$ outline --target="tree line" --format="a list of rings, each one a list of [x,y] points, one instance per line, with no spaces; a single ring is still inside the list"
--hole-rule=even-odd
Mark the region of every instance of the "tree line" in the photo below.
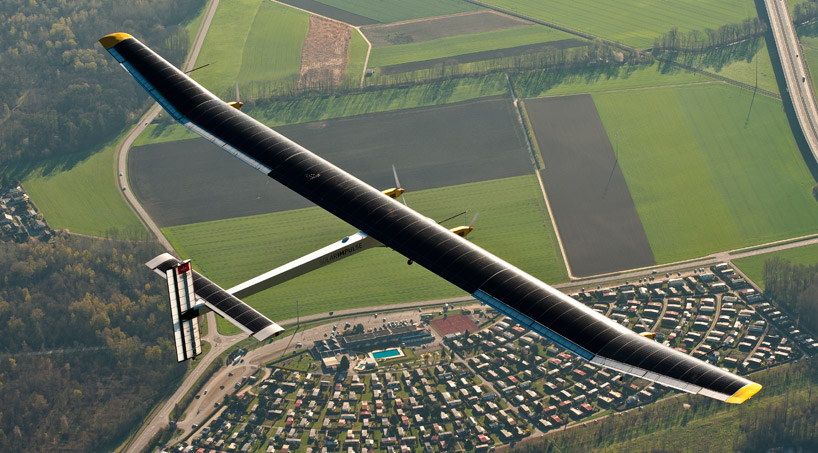
[[[763,277],[765,284],[765,294],[777,303],[781,305],[795,317],[795,321],[812,332],[818,331],[818,264],[809,266],[800,264],[794,264],[786,260],[777,257],[765,261],[763,268]]]
[[[661,37],[655,38],[652,51],[656,52],[663,50],[680,50],[698,52],[735,44],[752,38],[761,36],[767,29],[765,24],[756,17],[744,20],[741,24],[726,24],[716,29],[707,28],[703,31],[694,29],[686,33],[680,32],[677,27],[673,27]]]
[[[69,153],[86,151],[106,141],[136,120],[138,113],[148,105],[149,99],[133,81],[127,79],[120,67],[97,42],[100,37],[111,32],[127,32],[144,41],[175,64],[181,62],[190,45],[187,32],[178,24],[192,17],[204,6],[206,0],[141,0],[125,2],[110,0],[8,0],[0,3],[0,75],[0,160],[0,166],[43,158],[62,156]]]
[[[143,418],[160,397],[177,386],[186,368],[176,363],[163,281],[141,265],[161,251],[155,243],[95,240],[75,237],[57,237],[53,243],[29,242],[24,244],[0,243],[0,339],[0,440],[0,451],[96,451],[113,448]]]

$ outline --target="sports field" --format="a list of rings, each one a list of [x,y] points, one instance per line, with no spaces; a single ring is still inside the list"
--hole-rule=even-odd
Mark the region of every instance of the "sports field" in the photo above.
[[[299,75],[301,47],[308,31],[309,21],[307,13],[273,2],[258,0],[235,0],[220,3],[197,61],[197,66],[209,65],[192,73],[192,77],[217,95],[232,99],[234,95],[234,84],[238,80],[244,94],[258,96],[292,81]]]
[[[619,162],[657,261],[661,263],[706,255],[710,253],[818,232],[818,205],[810,193],[814,182],[796,145],[779,101],[728,85],[719,83],[701,85],[601,93],[592,95],[611,143],[619,139]]]
[[[514,17],[488,10],[481,10],[476,12],[411,21],[394,24],[364,26],[362,30],[373,46],[385,46],[420,42],[461,35],[499,30],[531,25],[531,23]]]
[[[485,0],[485,2],[544,21],[557,24],[603,38],[639,48],[645,48],[653,45],[653,40],[676,26],[681,33],[693,30],[718,29],[721,25],[739,23],[757,15],[753,0],[681,0],[657,2],[652,0],[554,0],[546,2],[539,0]]]
[[[477,98],[501,95],[508,93],[508,85],[501,73],[477,78],[458,79],[404,87],[369,91],[358,94],[315,97],[272,103],[250,109],[246,106],[246,113],[270,126],[277,126],[404,109],[454,103]],[[134,144],[137,146],[199,137],[180,125],[175,123],[169,126],[149,125]]]
[[[523,27],[454,36],[421,42],[389,46],[373,47],[369,63],[370,67],[386,66],[418,61],[429,60],[476,52],[508,48],[532,44],[575,38],[575,36],[548,27],[531,25]]]
[[[406,198],[412,208],[435,219],[442,219],[467,209],[472,212],[444,224],[449,228],[468,223],[475,211],[480,211],[475,230],[469,237],[482,247],[515,265],[550,283],[564,282],[567,276],[536,179],[533,175],[528,175],[409,193]],[[162,229],[182,257],[192,257],[197,268],[218,283],[228,287],[331,243],[356,230],[317,207],[256,216],[166,228]],[[343,262],[319,270],[247,299],[249,303],[273,319],[287,319],[295,316],[295,300],[299,301],[301,315],[351,308],[465,295],[462,291],[417,265],[407,266],[405,258],[388,249],[376,249],[351,257]],[[220,323],[222,330],[228,324]],[[227,331],[235,332],[229,325]]]
[[[794,264],[813,265],[818,265],[818,244],[800,247],[734,260],[733,263],[752,280],[761,287],[762,290],[766,288],[763,276],[763,267],[766,260],[776,258],[780,258],[789,261]]]
[[[318,0],[322,3],[351,13],[369,18],[381,23],[389,23],[429,17],[453,14],[477,10],[482,8],[461,0],[379,0],[375,1],[369,0]]]
[[[396,165],[403,185],[410,191],[530,174],[532,168],[523,133],[517,124],[510,100],[503,98],[489,98],[448,105],[405,110],[278,127],[279,132],[374,186],[384,189],[395,186],[390,166]],[[157,224],[167,226],[267,213],[311,206],[306,200],[204,140],[196,139],[133,148],[129,163],[129,173],[135,194]]]
[[[44,176],[42,170],[33,172],[22,181],[23,186],[52,229],[68,229],[73,232],[103,237],[109,234],[114,237],[138,237],[146,230],[130,209],[119,192],[115,178],[114,165],[114,156],[116,144],[112,143],[80,162],[73,164],[69,167],[53,169]],[[43,168],[50,167],[51,163],[45,162]]]
[[[558,227],[572,273],[576,276],[588,276],[648,266],[656,263],[620,167],[616,161],[615,154],[590,94],[525,100],[525,106],[545,164],[541,173],[554,217]]]

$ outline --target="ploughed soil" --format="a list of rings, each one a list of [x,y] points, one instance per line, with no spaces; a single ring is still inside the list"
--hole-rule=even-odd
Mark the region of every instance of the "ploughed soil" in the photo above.
[[[348,26],[319,16],[311,15],[308,33],[302,47],[301,64],[299,80],[299,86],[318,86],[322,84],[339,85],[343,80],[347,64],[351,30]]]

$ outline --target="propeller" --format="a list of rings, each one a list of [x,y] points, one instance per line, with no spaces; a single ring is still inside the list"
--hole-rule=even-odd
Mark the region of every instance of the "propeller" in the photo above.
[[[404,190],[401,185],[399,181],[398,175],[394,164],[392,164],[392,168],[393,174],[395,181],[396,187],[398,190],[400,194],[401,198],[405,205],[406,206],[408,207],[408,205],[403,194],[404,194]]]
[[[235,84],[236,94],[236,101],[232,102],[230,102],[227,104],[237,109],[241,109],[241,108],[244,104],[244,103],[240,101],[239,85],[237,79]]]

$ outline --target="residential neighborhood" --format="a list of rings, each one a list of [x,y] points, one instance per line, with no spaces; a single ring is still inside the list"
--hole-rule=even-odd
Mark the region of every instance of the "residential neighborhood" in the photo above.
[[[24,242],[30,239],[36,239],[47,241],[55,234],[48,226],[45,220],[36,208],[20,185],[14,185],[9,187],[0,187],[0,240],[7,241]]]
[[[212,417],[174,446],[174,450],[201,453],[215,451],[274,452],[383,451],[387,452],[490,451],[573,424],[635,408],[680,393],[672,389],[595,366],[561,349],[487,307],[471,304],[465,308],[445,306],[436,312],[418,313],[417,318],[370,328],[334,325],[326,339],[267,364],[237,384],[239,390],[215,405]],[[753,289],[726,263],[659,278],[654,274],[615,287],[581,290],[571,296],[630,329],[656,333],[654,340],[742,375],[818,353],[818,340],[799,329],[794,321]],[[347,358],[350,368],[338,367]]]

